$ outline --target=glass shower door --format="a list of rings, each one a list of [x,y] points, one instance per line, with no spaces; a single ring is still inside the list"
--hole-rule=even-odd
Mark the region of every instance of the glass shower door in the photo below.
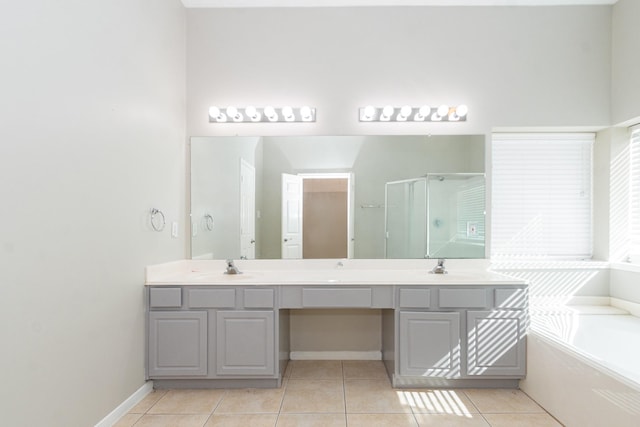
[[[428,184],[428,230],[427,253],[429,258],[485,258],[485,181],[484,174],[429,174],[427,178]]]
[[[390,182],[386,183],[385,190],[385,258],[424,258],[426,253],[427,217],[427,181],[425,177],[415,179]]]

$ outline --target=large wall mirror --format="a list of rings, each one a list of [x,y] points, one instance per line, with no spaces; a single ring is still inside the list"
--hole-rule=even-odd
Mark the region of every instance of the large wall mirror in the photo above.
[[[295,258],[485,258],[485,137],[481,135],[448,136],[297,136],[275,137],[192,137],[190,142],[191,162],[191,256],[195,259],[253,258],[266,259]]]

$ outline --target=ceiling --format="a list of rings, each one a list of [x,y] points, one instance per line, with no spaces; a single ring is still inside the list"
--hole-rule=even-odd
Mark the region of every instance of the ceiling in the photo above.
[[[612,5],[618,0],[181,0],[185,7],[190,8],[206,7],[211,8],[256,7],[338,7],[361,6],[539,6],[574,5]]]

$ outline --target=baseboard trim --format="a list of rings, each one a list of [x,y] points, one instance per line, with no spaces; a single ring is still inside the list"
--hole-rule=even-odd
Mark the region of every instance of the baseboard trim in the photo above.
[[[640,317],[640,304],[633,302],[612,297],[610,298],[611,306],[619,308],[628,311],[632,316]]]
[[[137,404],[153,390],[153,381],[148,381],[136,391],[104,418],[95,425],[95,427],[111,427],[121,418],[126,414]]]
[[[382,360],[382,355],[380,351],[294,351],[290,353],[290,359],[293,360]]]

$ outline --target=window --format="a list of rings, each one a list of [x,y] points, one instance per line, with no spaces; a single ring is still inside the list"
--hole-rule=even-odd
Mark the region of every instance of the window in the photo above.
[[[523,259],[581,259],[590,258],[592,253],[592,151],[594,134],[494,134],[492,145],[492,258]]]
[[[630,256],[629,260],[636,264],[640,263],[640,125],[631,128],[630,155],[630,179],[629,183],[630,195],[629,225],[630,245],[629,252]]]

